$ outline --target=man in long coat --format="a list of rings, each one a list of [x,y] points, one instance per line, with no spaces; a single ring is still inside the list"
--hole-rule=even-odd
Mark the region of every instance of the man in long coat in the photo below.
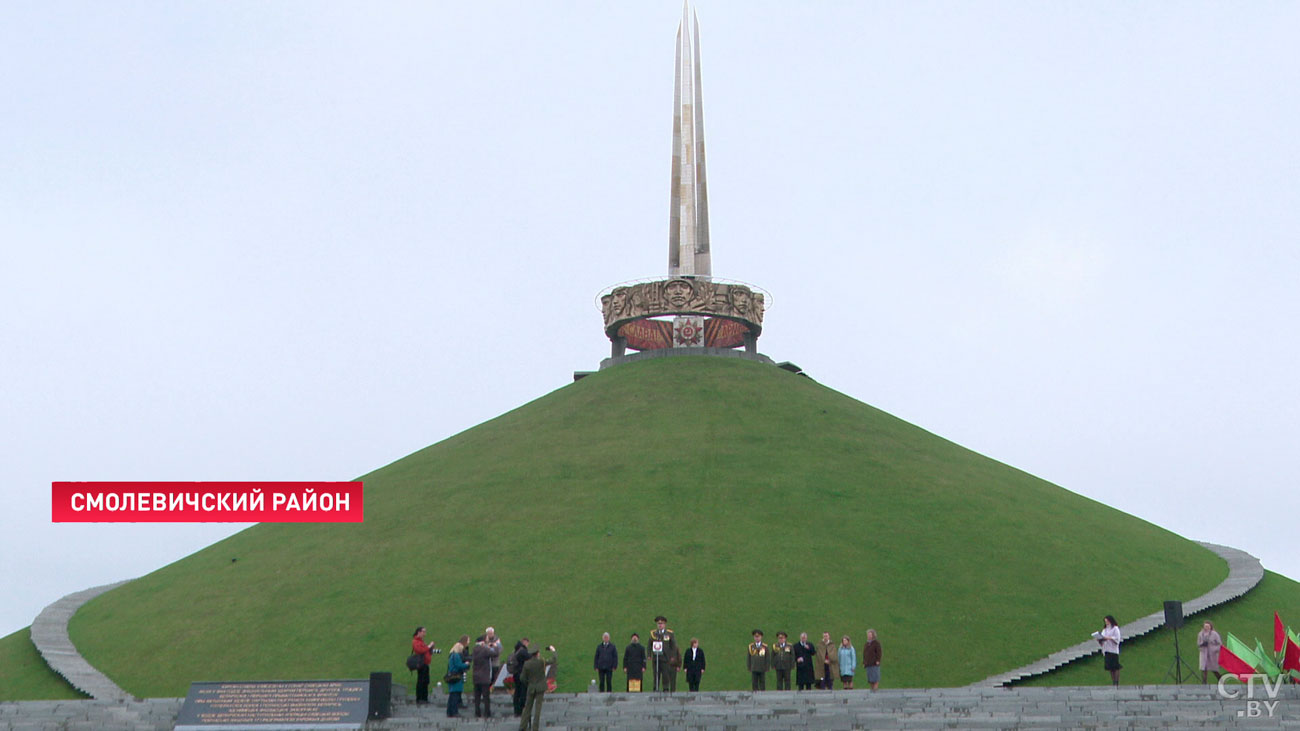
[[[472,652],[472,673],[474,688],[475,717],[491,717],[491,688],[494,681],[492,661],[500,655],[500,640],[490,645],[485,637],[479,637]]]
[[[818,645],[818,659],[817,666],[822,689],[830,690],[834,688],[834,682],[839,676],[838,644],[832,640],[829,632],[823,632],[821,641]]]
[[[646,663],[645,647],[639,643],[639,634],[632,633],[630,644],[625,648],[623,658],[623,668],[627,678],[627,691],[633,691],[633,681],[635,681],[635,691],[640,692]]]

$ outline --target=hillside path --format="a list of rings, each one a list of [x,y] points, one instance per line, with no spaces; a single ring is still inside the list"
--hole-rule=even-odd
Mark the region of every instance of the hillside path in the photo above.
[[[83,590],[67,595],[43,609],[31,624],[31,640],[51,669],[66,679],[72,686],[98,700],[128,700],[132,697],[86,661],[75,648],[68,633],[68,622],[78,609],[96,596],[123,585],[131,580],[127,580]]]
[[[1183,616],[1188,616],[1239,597],[1255,587],[1263,577],[1264,570],[1258,558],[1238,549],[1206,542],[1197,542],[1202,546],[1214,552],[1228,563],[1229,571],[1227,578],[1208,593],[1183,603]],[[1100,651],[1097,642],[1091,639],[1059,651],[1028,665],[978,681],[970,687],[989,687],[1004,686],[1018,680],[1046,673],[1056,668]],[[1120,626],[1122,636],[1126,641],[1153,631],[1165,624],[1162,610]]]

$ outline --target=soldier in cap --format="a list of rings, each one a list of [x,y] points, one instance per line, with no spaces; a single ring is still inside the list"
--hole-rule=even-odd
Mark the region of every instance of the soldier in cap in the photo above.
[[[748,656],[747,665],[752,677],[752,690],[756,691],[765,690],[766,673],[770,667],[771,655],[770,650],[763,640],[763,632],[759,628],[752,631],[753,641],[748,647]]]
[[[656,665],[656,675],[657,690],[661,691],[674,692],[676,684],[676,674],[681,665],[681,658],[673,630],[667,628],[667,621],[665,616],[659,615],[655,617],[656,629],[651,631],[651,649]]]
[[[794,647],[787,642],[788,636],[786,632],[777,632],[777,642],[771,646],[770,651],[772,656],[771,665],[776,674],[777,690],[791,690],[791,671],[795,668]]]
[[[540,654],[540,649],[530,649],[530,658],[524,663],[522,675],[527,687],[527,698],[519,727],[520,731],[539,731],[541,727],[541,711],[547,689],[547,666],[556,663],[556,651],[553,645],[546,648],[550,657],[544,660]]]

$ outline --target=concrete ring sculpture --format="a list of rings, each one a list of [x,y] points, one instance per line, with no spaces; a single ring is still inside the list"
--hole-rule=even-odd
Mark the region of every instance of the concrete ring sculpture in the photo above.
[[[743,345],[746,338],[756,339],[761,332],[766,303],[764,294],[746,285],[717,282],[706,278],[675,277],[617,286],[600,298],[606,335],[612,339],[624,338],[628,347],[639,350],[669,347],[674,341],[673,322],[651,319],[666,316],[699,316],[703,320],[678,325],[677,339],[699,337],[700,345],[728,348]],[[690,329],[680,333],[682,327]]]

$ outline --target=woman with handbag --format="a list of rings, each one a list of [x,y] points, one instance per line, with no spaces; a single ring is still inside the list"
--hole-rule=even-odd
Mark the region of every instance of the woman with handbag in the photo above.
[[[454,645],[449,654],[447,672],[444,681],[447,685],[449,696],[446,715],[450,718],[459,718],[459,710],[462,705],[465,674],[470,665],[466,659],[468,636],[463,636],[459,642]]]
[[[412,642],[412,656],[411,660],[417,663],[416,704],[427,704],[430,681],[430,675],[429,668],[433,653],[434,643],[425,643],[426,628],[420,625],[414,632]]]

